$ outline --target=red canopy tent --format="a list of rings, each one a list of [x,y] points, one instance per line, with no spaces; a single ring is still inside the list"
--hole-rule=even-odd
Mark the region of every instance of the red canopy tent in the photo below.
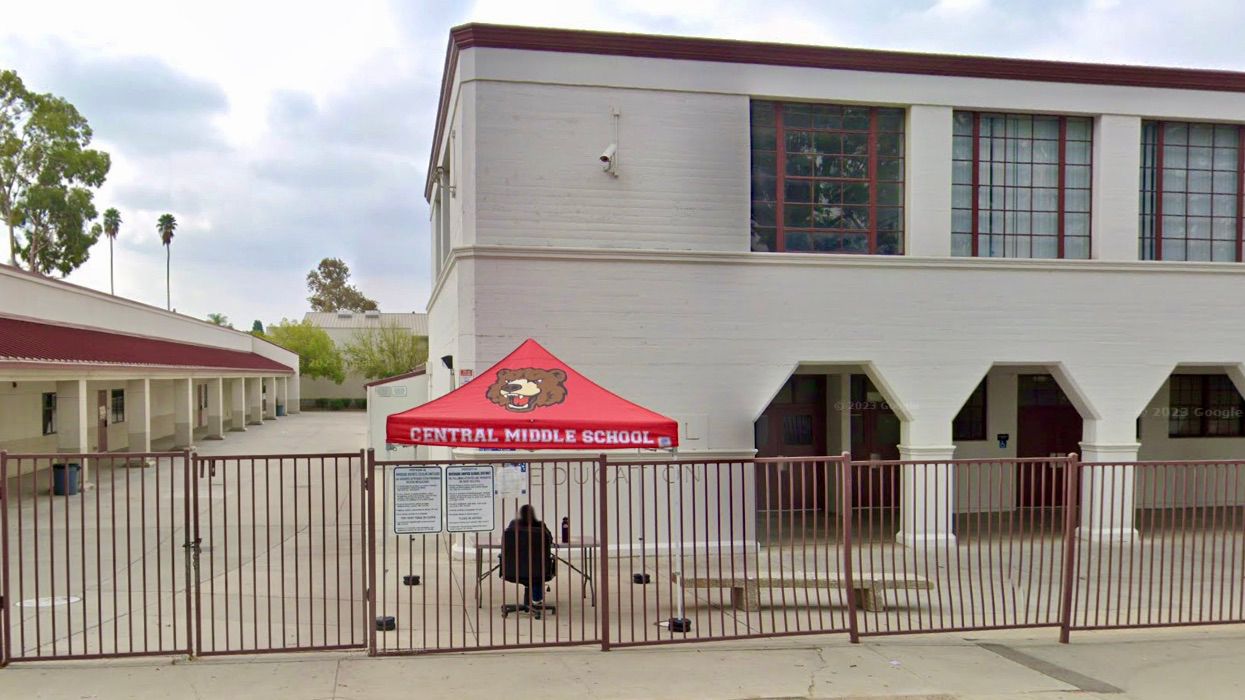
[[[673,448],[678,446],[678,422],[626,400],[593,383],[530,338],[509,355],[464,386],[426,404],[388,416],[386,430],[388,443],[500,449],[545,449],[590,450],[634,448]]]

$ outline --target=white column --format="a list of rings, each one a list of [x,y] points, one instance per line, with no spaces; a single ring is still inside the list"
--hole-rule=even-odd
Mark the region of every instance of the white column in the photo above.
[[[221,377],[208,379],[207,386],[207,400],[208,426],[207,439],[224,439],[224,395],[223,386],[224,382]]]
[[[56,409],[57,447],[59,452],[84,452],[89,450],[88,439],[88,429],[94,417],[93,411],[88,413],[87,388],[85,380],[71,380],[56,382],[57,405]]]
[[[919,105],[908,107],[905,158],[907,173],[905,191],[906,239],[905,254],[912,256],[947,257],[951,255],[951,208],[952,176],[953,111],[950,107]]]
[[[255,377],[247,377],[245,380],[246,388],[247,410],[247,425],[262,425],[263,420],[262,411],[262,395],[261,378]]]
[[[1129,442],[1105,443],[1082,442],[1080,504],[1081,512],[1079,534],[1082,539],[1122,544],[1133,543],[1137,535],[1134,522],[1135,506],[1135,468],[1130,465],[1136,461],[1141,444],[1135,441]],[[1094,466],[1094,463],[1106,463],[1114,466]]]
[[[297,414],[301,412],[301,395],[300,376],[297,372],[287,378],[287,397],[286,410],[289,415]]]
[[[276,404],[277,400],[276,377],[262,377],[263,389],[263,418],[266,420],[272,420],[276,418]]]
[[[193,446],[194,407],[194,382],[188,378],[179,378],[172,380],[173,411],[174,417],[173,447],[179,449]]]
[[[241,378],[233,378],[229,380],[231,409],[232,413],[230,424],[230,431],[245,431],[247,423],[247,406],[245,388],[245,380]]]
[[[127,380],[125,390],[125,403],[128,440],[128,451],[136,453],[151,452],[151,394],[150,379],[145,379]]]
[[[1138,194],[1140,167],[1141,119],[1135,116],[1101,115],[1096,121],[1093,138],[1092,197],[1091,217],[1092,237],[1092,257],[1100,260],[1135,261],[1139,256],[1139,199]]]
[[[955,544],[953,528],[955,469],[952,461],[955,445],[927,446],[899,445],[900,459],[921,463],[901,466],[901,526],[896,540],[907,547]]]

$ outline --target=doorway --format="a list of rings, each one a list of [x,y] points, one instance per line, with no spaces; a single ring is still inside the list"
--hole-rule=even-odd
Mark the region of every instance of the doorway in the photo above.
[[[109,413],[110,406],[108,390],[97,390],[97,446],[96,451],[101,452],[109,452],[108,437]]]
[[[1083,429],[1082,417],[1051,374],[1032,374],[1018,376],[1017,454],[1018,458],[1061,457],[1078,451]],[[1064,469],[1062,463],[1039,462],[1020,465],[1016,478],[1017,506],[1022,507],[1061,507],[1064,503]]]
[[[818,457],[826,455],[827,446],[826,395],[826,377],[822,375],[792,375],[754,424],[754,438],[758,457]],[[761,510],[817,510],[824,507],[826,486],[824,463],[758,464],[756,468],[757,490],[757,507]]]
[[[900,459],[898,447],[901,435],[901,422],[885,398],[865,374],[851,375],[851,452],[853,461],[890,461]],[[868,464],[855,467],[853,475],[854,488],[852,496],[854,507],[897,507],[899,500],[899,468],[895,465]]]

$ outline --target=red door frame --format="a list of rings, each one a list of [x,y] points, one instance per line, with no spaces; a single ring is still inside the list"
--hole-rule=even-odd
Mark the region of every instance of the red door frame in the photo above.
[[[1042,375],[1021,375],[1018,379],[1016,457],[1023,458],[1061,456],[1080,451],[1079,443],[1082,436],[1083,420],[1076,408],[1067,398],[1055,379],[1045,374],[1063,399],[1059,403],[1042,405],[1022,405],[1025,393],[1018,388],[1025,378]],[[1064,463],[1038,462],[1020,465],[1016,477],[1016,507],[1060,507],[1064,505]]]
[[[766,438],[765,444],[756,443],[757,457],[816,457],[827,455],[826,413],[826,377],[822,375],[793,375],[788,384],[797,376],[816,379],[815,401],[811,402],[770,404],[757,420],[758,428],[764,425]],[[757,464],[757,508],[761,510],[819,510],[826,506],[821,487],[827,483],[825,474],[817,474],[818,470],[824,471],[825,463],[809,463],[803,464]],[[784,441],[784,423],[790,418],[810,416],[812,425],[812,444],[787,445]]]

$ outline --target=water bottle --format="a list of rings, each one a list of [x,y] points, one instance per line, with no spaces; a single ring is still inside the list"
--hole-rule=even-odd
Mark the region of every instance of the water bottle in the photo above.
[[[570,528],[569,517],[563,516],[561,523],[561,542],[564,544],[569,544],[570,540]]]

